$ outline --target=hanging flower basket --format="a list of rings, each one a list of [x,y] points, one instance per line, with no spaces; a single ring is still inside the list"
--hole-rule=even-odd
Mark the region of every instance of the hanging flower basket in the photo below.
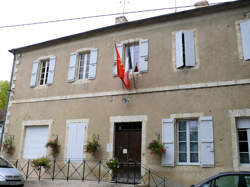
[[[159,140],[154,140],[149,144],[148,148],[151,152],[151,154],[156,154],[160,156],[164,153],[166,152],[166,150],[163,145]]]
[[[57,136],[54,140],[50,140],[46,145],[47,149],[48,147],[51,148],[51,154],[55,160],[55,158],[56,158],[60,151],[60,146],[58,142],[58,138]]]
[[[113,158],[106,161],[106,163],[107,167],[111,170],[119,168],[119,161],[115,158]]]
[[[92,141],[88,141],[86,147],[86,152],[89,153],[93,154],[93,155],[97,152],[98,152],[100,148],[99,139],[99,135],[97,138],[94,134],[92,137]]]
[[[48,158],[44,157],[40,158],[37,159],[33,160],[32,159],[32,163],[35,169],[40,170],[41,166],[42,167],[47,170],[50,168],[50,160]]]
[[[3,151],[9,155],[13,155],[15,150],[15,146],[13,145],[14,143],[14,136],[10,136],[6,138],[3,143]]]

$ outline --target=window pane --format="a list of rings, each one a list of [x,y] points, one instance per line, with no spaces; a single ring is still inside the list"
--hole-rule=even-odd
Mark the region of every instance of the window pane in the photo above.
[[[247,130],[245,129],[243,130],[238,130],[238,135],[239,141],[247,141],[248,140],[247,135]]]
[[[194,142],[196,143],[192,142],[190,144],[190,152],[198,152],[198,143]]]
[[[85,78],[88,78],[89,70],[90,56],[89,52],[88,54],[85,55],[87,55],[87,59],[86,66]]]
[[[190,162],[195,163],[199,162],[198,161],[198,153],[191,153],[190,156]]]
[[[244,176],[247,186],[250,186],[250,176]]]
[[[189,127],[190,131],[198,131],[198,129],[197,122],[195,121],[190,121],[189,123]]]
[[[190,132],[190,141],[198,141],[198,132]]]
[[[238,187],[239,180],[239,176],[235,176],[231,175],[233,176],[223,176],[215,180],[217,181],[215,183],[217,187]]]
[[[247,153],[240,153],[240,163],[249,163],[249,154]]]
[[[179,141],[186,141],[186,132],[179,132]]]
[[[179,144],[179,152],[187,152],[186,145],[185,141],[184,143],[182,142],[180,143]]]
[[[187,162],[187,154],[185,153],[179,153],[179,162]]]
[[[179,131],[186,131],[186,121],[178,121]]]
[[[240,153],[241,152],[248,152],[248,142],[239,142]]]

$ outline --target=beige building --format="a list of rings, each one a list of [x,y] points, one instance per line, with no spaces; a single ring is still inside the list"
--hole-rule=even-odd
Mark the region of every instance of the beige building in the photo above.
[[[250,1],[241,0],[233,2],[199,8],[136,21],[123,23],[24,47],[10,50],[14,56],[14,67],[11,91],[4,136],[14,136],[14,143],[16,147],[14,154],[10,159],[32,159],[47,155],[47,150],[44,145],[49,140],[58,136],[61,149],[58,159],[70,159],[76,162],[83,159],[95,161],[115,157],[122,159],[136,160],[155,170],[169,179],[187,185],[193,184],[221,171],[227,171],[250,170],[250,28]],[[114,43],[115,42],[124,63],[127,57],[129,48],[132,61],[132,68],[139,70],[131,76],[131,87],[128,91],[123,88],[121,81],[116,74],[116,54],[114,54]],[[102,149],[94,156],[85,152],[83,147],[94,134],[98,136]],[[147,148],[150,142],[159,137],[167,151],[161,158],[153,154]]]

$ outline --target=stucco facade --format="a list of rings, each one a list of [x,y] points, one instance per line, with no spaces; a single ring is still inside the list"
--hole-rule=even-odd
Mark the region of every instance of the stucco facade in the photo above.
[[[85,142],[95,134],[100,135],[101,151],[94,157],[86,153],[82,156],[86,159],[107,159],[113,157],[113,151],[107,151],[107,144],[114,145],[114,122],[142,121],[142,144],[141,161],[146,165],[172,180],[188,185],[193,184],[218,172],[223,171],[241,170],[237,148],[237,139],[235,119],[239,117],[250,117],[250,75],[250,62],[242,59],[241,37],[238,24],[243,20],[249,19],[245,14],[250,12],[250,2],[239,1],[231,3],[173,14],[131,23],[127,23],[85,33],[62,40],[58,39],[45,43],[13,50],[15,57],[15,66],[4,136],[14,135],[16,148],[15,152],[11,159],[23,158],[23,150],[25,135],[25,127],[35,125],[49,125],[48,139],[57,136],[61,145],[61,151],[58,158],[65,159],[67,146],[67,120],[83,120],[88,123],[85,132]],[[160,157],[151,154],[147,147],[152,140],[157,138],[158,133],[162,138],[162,119],[171,118],[175,120],[184,119],[197,119],[198,123],[203,116],[212,116],[213,121],[214,167],[204,168],[201,164],[195,165],[178,164],[177,129],[175,124],[174,151],[174,167],[162,166]],[[141,40],[148,39],[148,72],[138,74],[135,81],[136,87],[127,91],[122,88],[121,81],[118,77],[113,76],[114,43],[118,43]],[[98,49],[96,77],[92,80],[67,82],[70,54],[79,50],[92,48]],[[185,30],[194,30],[196,63],[195,67],[178,69],[175,66],[175,32]],[[53,84],[49,85],[30,87],[30,83],[33,61],[40,58],[45,59],[50,56],[56,56],[56,61]],[[250,170],[250,166],[244,166],[244,170]],[[199,144],[199,154],[201,149]]]

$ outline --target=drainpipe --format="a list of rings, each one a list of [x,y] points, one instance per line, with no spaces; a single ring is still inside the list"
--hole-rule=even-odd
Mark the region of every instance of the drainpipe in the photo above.
[[[7,100],[6,105],[4,111],[4,121],[2,129],[1,137],[0,141],[1,149],[0,147],[0,152],[2,152],[2,149],[3,145],[2,147],[3,138],[5,127],[6,120],[7,116],[8,105],[10,98],[10,94],[12,90],[11,91],[12,86],[12,82],[14,71],[15,65],[16,55],[14,52],[14,57],[12,66],[12,70],[11,74],[9,87],[8,92]]]

